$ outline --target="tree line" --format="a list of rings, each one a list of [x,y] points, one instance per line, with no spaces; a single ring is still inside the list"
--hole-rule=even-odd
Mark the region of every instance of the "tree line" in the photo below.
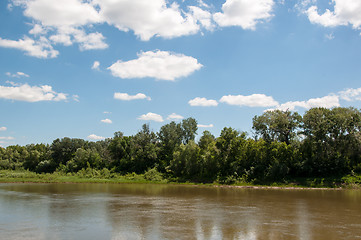
[[[238,181],[252,182],[277,181],[299,177],[317,177],[340,176],[352,173],[361,173],[361,113],[359,109],[338,107],[333,109],[319,108],[313,108],[305,112],[303,116],[296,112],[275,110],[266,112],[253,118],[252,135],[226,126],[217,138],[208,131],[204,131],[196,142],[195,138],[197,133],[197,121],[193,118],[187,118],[178,123],[174,121],[162,126],[158,132],[153,132],[146,123],[134,136],[124,136],[122,132],[115,132],[113,137],[102,141],[92,142],[81,139],[69,138],[56,139],[50,144],[32,144],[24,146],[15,145],[0,149],[0,169],[25,169],[39,173],[51,173],[57,171],[69,173],[75,173],[83,169],[89,168],[102,170],[107,169],[120,174],[135,173],[142,174],[151,169],[158,171],[166,177],[180,181],[210,182],[217,181],[227,183]]]

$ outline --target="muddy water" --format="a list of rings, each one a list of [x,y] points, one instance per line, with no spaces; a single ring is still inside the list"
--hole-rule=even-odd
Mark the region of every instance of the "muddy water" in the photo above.
[[[247,189],[184,186],[174,185],[121,184],[0,184],[0,239],[278,239],[361,239],[361,191],[355,190],[293,190]]]

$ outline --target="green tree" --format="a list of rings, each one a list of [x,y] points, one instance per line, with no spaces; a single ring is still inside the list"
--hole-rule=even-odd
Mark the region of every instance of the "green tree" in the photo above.
[[[194,141],[190,140],[188,144],[184,145],[183,144],[174,152],[174,156],[170,164],[169,168],[176,177],[195,180],[200,179],[200,175],[201,171],[200,166],[200,149],[198,145]]]
[[[297,136],[296,131],[300,126],[301,120],[302,122],[302,117],[296,112],[293,113],[289,111],[274,110],[272,111],[267,111],[260,116],[255,116],[253,119],[253,126],[252,128],[255,132],[257,136],[261,137],[268,142],[271,142],[276,140],[281,142],[285,142],[286,144],[290,144],[292,140]]]
[[[356,166],[360,163],[360,144],[361,114],[359,110],[352,108],[343,108],[339,107],[334,109],[318,108],[312,108],[305,113],[303,119],[303,132],[305,139],[301,145],[304,161],[303,168],[305,173],[315,175],[330,175],[346,173]]]
[[[29,153],[24,160],[23,167],[31,171],[36,171],[37,167],[41,161],[51,160],[51,153],[49,145],[41,144],[31,144],[26,146],[28,153]]]
[[[160,170],[164,172],[166,167],[169,166],[170,162],[173,158],[173,154],[176,149],[182,142],[182,131],[181,124],[178,124],[173,121],[168,124],[162,126],[159,131],[158,136],[160,147],[159,157],[160,163]]]
[[[132,139],[131,151],[132,153],[132,171],[139,173],[143,173],[147,170],[153,168],[157,163],[158,148],[157,143],[157,137],[155,133],[149,129],[149,124],[144,124],[141,129]]]
[[[110,165],[110,167],[115,167],[118,172],[128,172],[132,168],[131,157],[131,145],[132,137],[123,136],[123,133],[119,132],[115,132],[113,137],[110,141],[109,145],[108,146],[108,150],[112,159],[112,161]]]
[[[194,141],[196,133],[198,129],[197,125],[197,121],[193,118],[186,118],[188,119],[183,119],[181,124],[182,134],[182,138],[183,144],[188,144],[189,141]]]
[[[215,138],[209,131],[205,130],[200,138],[198,143],[199,147],[203,150],[207,149],[209,145],[215,141]]]
[[[70,161],[73,157],[78,148],[87,148],[87,146],[88,142],[82,139],[73,139],[66,137],[65,138],[59,139],[54,140],[50,147],[50,149],[52,152],[52,161],[54,162],[53,167],[54,165],[54,170],[61,164],[66,165],[68,161]]]
[[[216,141],[218,164],[219,162],[219,173],[221,178],[225,178],[228,176],[238,175],[242,173],[244,169],[245,159],[246,136],[246,132],[240,132],[231,128],[225,127],[221,132],[220,138],[219,136]]]
[[[93,149],[88,149],[78,148],[74,155],[74,156],[71,160],[67,162],[67,166],[68,170],[72,172],[76,172],[82,169],[86,169],[88,167],[98,169],[100,169],[101,162],[101,158],[96,149],[92,148]]]

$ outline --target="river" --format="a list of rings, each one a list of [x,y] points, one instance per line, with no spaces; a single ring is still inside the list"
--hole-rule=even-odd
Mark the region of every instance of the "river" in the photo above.
[[[275,239],[279,240],[284,239],[361,239],[361,190],[292,190],[270,189],[249,189],[172,185],[132,184],[0,184],[0,239],[7,239],[115,239]]]

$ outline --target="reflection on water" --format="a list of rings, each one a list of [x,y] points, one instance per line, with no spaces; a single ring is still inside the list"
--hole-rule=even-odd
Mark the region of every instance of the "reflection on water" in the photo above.
[[[136,184],[0,184],[0,235],[2,239],[201,239],[328,239],[361,239],[361,191],[283,190],[244,189],[206,187]]]

